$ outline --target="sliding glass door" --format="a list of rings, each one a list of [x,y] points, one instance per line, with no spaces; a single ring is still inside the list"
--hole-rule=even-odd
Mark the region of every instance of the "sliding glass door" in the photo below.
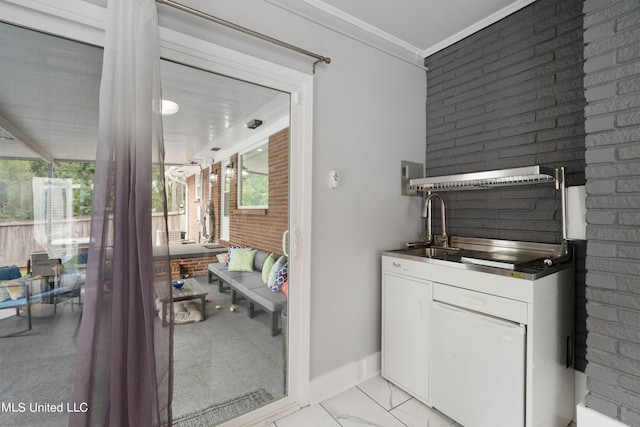
[[[283,256],[282,233],[289,228],[291,151],[290,94],[164,59],[162,67],[163,98],[176,104],[164,116],[166,190],[154,184],[153,201],[165,190],[169,199],[168,234],[159,231],[164,214],[159,208],[149,214],[158,222],[149,238],[156,246],[169,245],[172,281],[183,284],[183,293],[175,293],[175,333],[174,418],[198,417],[207,422],[220,422],[288,396],[287,324],[289,259]],[[39,277],[31,286],[31,293],[40,295],[32,304],[0,310],[0,336],[0,362],[5,386],[0,391],[1,402],[56,403],[71,402],[78,329],[82,316],[91,210],[92,184],[97,138],[98,98],[102,60],[102,48],[3,23],[0,30],[3,47],[0,59],[0,210],[0,267],[16,265],[22,276]],[[224,277],[212,274],[211,264],[225,265],[229,246],[243,246],[256,253],[243,275],[252,275],[252,289],[231,273]],[[19,405],[15,411],[0,411],[1,425],[66,425],[67,412],[23,411]],[[158,295],[158,316],[162,317],[163,297]],[[253,129],[246,124],[262,122]],[[64,288],[70,292],[48,292]]]

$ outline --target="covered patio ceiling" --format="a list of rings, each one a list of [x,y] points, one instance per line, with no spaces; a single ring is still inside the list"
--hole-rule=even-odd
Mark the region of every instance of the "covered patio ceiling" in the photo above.
[[[0,156],[4,158],[89,161],[95,158],[97,138],[99,89],[102,64],[102,48],[57,37],[0,22],[0,38],[4,47],[0,50]],[[172,62],[163,59],[161,66],[163,98],[176,102],[180,106],[177,114],[163,116],[166,165],[208,164],[217,157],[216,152],[233,152],[233,145],[250,136],[253,131],[244,125],[253,119],[260,119],[267,124],[281,119],[289,114],[289,94]]]

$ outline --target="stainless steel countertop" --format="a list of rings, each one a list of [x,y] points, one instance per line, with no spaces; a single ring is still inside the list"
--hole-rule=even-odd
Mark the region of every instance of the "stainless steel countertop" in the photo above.
[[[460,237],[451,237],[450,248],[435,247],[431,246],[426,247],[422,246],[383,251],[382,255],[428,263],[433,263],[447,266],[528,280],[535,280],[565,269],[574,267],[572,261],[559,263],[554,261],[560,252],[560,245],[529,242],[506,241],[502,240]],[[545,259],[550,265],[545,266]]]

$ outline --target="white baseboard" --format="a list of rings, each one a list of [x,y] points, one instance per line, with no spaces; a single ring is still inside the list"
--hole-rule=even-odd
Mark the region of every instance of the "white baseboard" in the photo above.
[[[587,377],[585,373],[575,370],[575,383],[574,394],[575,400],[574,402],[576,406],[580,404],[585,398],[587,394],[587,389],[586,385],[587,381]]]
[[[377,352],[362,359],[342,366],[311,380],[309,386],[309,402],[311,405],[316,404],[335,396],[363,382],[380,374],[381,363],[380,360],[380,352]]]
[[[587,407],[584,400],[577,405],[576,413],[577,411],[577,427],[628,427],[627,425],[617,420],[608,417]]]

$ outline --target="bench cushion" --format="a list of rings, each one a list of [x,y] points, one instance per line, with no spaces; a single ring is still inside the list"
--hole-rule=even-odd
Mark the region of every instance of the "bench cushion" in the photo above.
[[[212,263],[208,265],[208,270],[213,274],[217,276],[220,271],[227,271],[228,267],[223,263]]]
[[[271,253],[263,251],[262,250],[258,250],[255,257],[254,262],[254,270],[258,271],[262,271],[263,266],[265,261]]]
[[[254,274],[249,275],[249,274],[228,281],[223,278],[225,276],[224,273],[221,277],[222,280],[230,284],[231,286],[247,296],[251,296],[246,294],[247,292],[254,290],[258,288],[266,288],[262,281],[261,276]]]
[[[286,303],[286,298],[284,294],[280,292],[273,292],[269,289],[263,286],[252,290],[251,299],[261,306],[270,311],[275,312],[281,311]]]

